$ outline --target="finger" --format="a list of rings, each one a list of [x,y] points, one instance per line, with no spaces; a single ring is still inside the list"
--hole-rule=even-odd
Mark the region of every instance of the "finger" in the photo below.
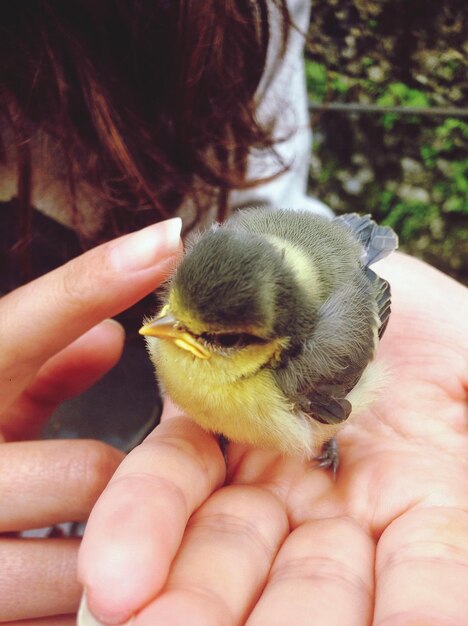
[[[58,440],[54,441],[15,442],[2,444],[2,453],[0,457],[0,491],[1,495],[0,518],[0,532],[15,531],[46,526],[67,521],[79,521],[87,518],[92,507],[112,475],[123,456],[120,452],[109,446],[97,441],[82,441]]]
[[[460,509],[442,508],[412,510],[394,521],[383,534],[377,546],[376,573],[376,600],[374,626],[402,626],[407,624],[428,626],[442,624],[465,624],[468,605],[466,592],[468,588],[468,544],[467,539],[468,517],[466,512]]]
[[[117,623],[123,622],[155,596],[165,583],[171,563],[180,545],[189,517],[224,480],[225,464],[216,441],[187,418],[173,418],[163,423],[139,446],[128,455],[99,500],[90,517],[79,558],[79,578],[87,589],[88,607],[102,622]]]
[[[189,614],[191,626],[208,626],[244,624],[251,607],[261,592],[274,557],[289,529],[286,513],[278,500],[267,491],[256,487],[235,486],[223,488],[211,497],[194,515],[189,524],[182,545],[172,568],[163,593],[136,617],[134,626],[150,626],[157,624],[185,625]]]
[[[0,569],[0,587],[2,591],[0,598],[0,622],[72,613],[78,606],[81,588],[76,579],[76,565],[79,539],[0,539],[0,553],[2,565]]]
[[[71,615],[53,616],[42,618],[27,620],[13,621],[9,621],[1,624],[4,626],[76,626],[76,615],[73,614]]]
[[[125,335],[122,326],[113,320],[106,320],[87,332],[46,362],[40,369],[36,377],[2,417],[4,439],[9,440],[23,439],[37,435],[43,423],[50,415],[59,403],[82,392],[92,385],[117,363],[121,355]]]
[[[468,291],[464,286],[425,263],[414,258],[401,254],[396,254],[376,265],[378,273],[387,279],[392,284],[392,313],[390,317],[388,329],[382,340],[385,357],[395,362],[392,367],[419,372],[421,365],[421,358],[428,362],[433,358],[439,364],[430,371],[431,378],[439,387],[442,382],[447,388],[448,392],[456,398],[463,392],[460,387],[460,381],[468,382],[468,377],[466,365],[468,338],[468,325],[461,322],[468,318]],[[401,345],[407,344],[409,339],[412,346],[411,352],[401,350]],[[441,367],[441,363],[447,363],[447,367]],[[443,375],[448,368],[449,375]]]
[[[388,279],[392,286],[392,314],[379,351],[392,388],[391,400],[388,394],[383,393],[381,405],[376,407],[382,419],[398,432],[411,439],[424,440],[440,448],[441,437],[450,445],[453,440],[455,447],[466,424],[466,394],[468,379],[468,325],[462,321],[468,318],[468,292],[465,287],[421,261],[398,253],[388,260],[379,262],[377,271]],[[414,411],[416,397],[420,413],[426,415],[424,420],[407,419]],[[434,412],[434,406],[438,406],[440,410]],[[373,423],[379,428],[379,420]],[[445,420],[439,419],[442,412]]]
[[[164,399],[164,403],[162,413],[160,418],[160,422],[164,422],[175,417],[180,417],[184,415],[180,408],[177,407],[167,395]]]
[[[381,276],[394,283],[397,287],[398,294],[404,294],[401,301],[408,300],[408,306],[412,307],[413,301],[422,299],[423,304],[436,301],[438,306],[443,307],[441,312],[438,307],[436,311],[431,310],[431,313],[444,318],[448,317],[458,322],[459,307],[466,307],[466,287],[446,274],[417,258],[398,252],[390,257],[377,263],[373,266]],[[444,331],[451,334],[452,329],[448,327]],[[449,290],[451,297],[447,299],[446,294]],[[466,328],[462,331],[467,335],[468,331]]]
[[[369,536],[351,520],[344,518],[331,518],[307,523],[299,527],[288,537],[276,559],[264,592],[246,623],[247,626],[283,626],[288,623],[297,626],[307,626],[311,624],[325,624],[329,626],[365,626],[370,624],[372,612],[374,546]]]
[[[127,308],[152,290],[169,272],[179,246],[180,219],[176,218],[144,229],[102,245],[91,250],[61,267],[10,293],[0,301],[0,373],[0,394],[4,408],[25,388],[41,365],[47,360],[89,329],[104,319],[110,317]]]

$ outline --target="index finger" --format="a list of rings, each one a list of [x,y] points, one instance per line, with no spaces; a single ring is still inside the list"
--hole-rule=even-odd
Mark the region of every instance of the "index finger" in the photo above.
[[[59,268],[10,293],[0,300],[0,396],[2,400],[2,410],[6,408],[31,379],[40,366],[47,360],[97,323],[126,309],[152,290],[160,281],[166,277],[178,249],[181,223],[179,217],[146,228],[101,245],[89,251]]]

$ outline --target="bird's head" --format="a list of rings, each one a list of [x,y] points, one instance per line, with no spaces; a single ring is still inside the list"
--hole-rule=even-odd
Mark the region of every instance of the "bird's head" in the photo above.
[[[308,323],[313,307],[307,302],[293,272],[285,260],[285,253],[265,237],[227,228],[213,228],[202,236],[185,257],[171,281],[166,302],[158,316],[146,323],[139,332],[144,335],[170,341],[197,359],[218,361],[228,357],[232,366],[237,368],[239,376],[279,358],[285,347],[290,346],[298,332],[298,327]]]

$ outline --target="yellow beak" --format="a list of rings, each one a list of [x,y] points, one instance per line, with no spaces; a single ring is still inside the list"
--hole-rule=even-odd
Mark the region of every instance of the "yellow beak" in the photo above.
[[[177,321],[172,314],[167,312],[167,307],[164,307],[159,316],[152,321],[146,324],[139,330],[139,334],[158,338],[171,340],[179,347],[189,352],[198,358],[207,359],[212,355],[193,335],[182,329]]]

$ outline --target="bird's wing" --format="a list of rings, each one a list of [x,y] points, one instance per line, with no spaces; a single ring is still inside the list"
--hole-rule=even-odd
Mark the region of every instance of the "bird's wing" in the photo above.
[[[368,363],[373,357],[375,345],[376,313],[375,305],[368,296],[369,292],[357,285],[349,284],[333,293],[321,307],[317,323],[313,335],[306,341],[296,347],[296,351],[285,355],[284,361],[273,372],[279,386],[285,395],[298,405],[300,410],[323,423],[334,424],[346,420],[351,410],[351,406],[345,397],[357,382]],[[366,281],[365,277],[361,275],[361,280]]]
[[[343,391],[324,389],[317,387],[309,394],[300,398],[298,405],[301,411],[320,423],[332,425],[338,424],[346,420],[350,414],[352,409],[351,403],[343,397]]]
[[[360,379],[365,361],[358,360],[346,368],[348,375],[344,381],[340,381],[338,376],[334,381],[332,377],[327,381],[322,381],[314,385],[310,390],[301,396],[301,404],[305,413],[309,415],[314,419],[325,424],[337,424],[347,419],[352,409],[350,402],[346,398],[347,394],[351,391]],[[380,323],[377,331],[380,340],[387,326],[391,310],[391,289],[389,283],[380,277],[369,268],[365,267],[364,272],[370,284],[377,307],[377,313]],[[333,316],[327,316],[323,323],[333,325]],[[331,326],[328,330],[328,336],[330,336]],[[345,330],[346,325],[339,330]],[[345,315],[343,319],[347,319]]]
[[[391,288],[389,283],[367,267],[365,268],[365,272],[371,284],[377,305],[378,309],[378,314],[380,321],[378,332],[379,339],[382,337],[387,326],[391,311]]]
[[[371,219],[370,215],[361,216],[355,213],[351,213],[336,217],[333,221],[341,224],[346,228],[352,231],[353,235],[363,247],[364,253],[362,260],[363,265],[368,266],[386,257],[398,247],[398,238],[395,232],[389,226],[381,226]]]
[[[360,379],[363,370],[371,356],[364,351],[359,358],[347,365],[345,378],[337,367],[335,378],[329,375],[328,379],[316,382],[308,391],[302,391],[299,402],[303,411],[314,419],[325,424],[338,424],[347,419],[352,409],[351,403],[346,399],[347,394],[351,391]],[[391,310],[391,291],[389,283],[380,277],[369,268],[365,266],[364,273],[369,281],[377,307],[377,313],[380,323],[377,330],[379,339],[381,338],[387,326]],[[346,334],[349,319],[349,315],[341,315],[341,324],[339,329],[332,307],[321,320],[321,325],[323,326],[322,337],[330,339],[334,334],[334,330]],[[333,349],[328,340],[328,350]],[[352,327],[348,331],[352,334]]]

